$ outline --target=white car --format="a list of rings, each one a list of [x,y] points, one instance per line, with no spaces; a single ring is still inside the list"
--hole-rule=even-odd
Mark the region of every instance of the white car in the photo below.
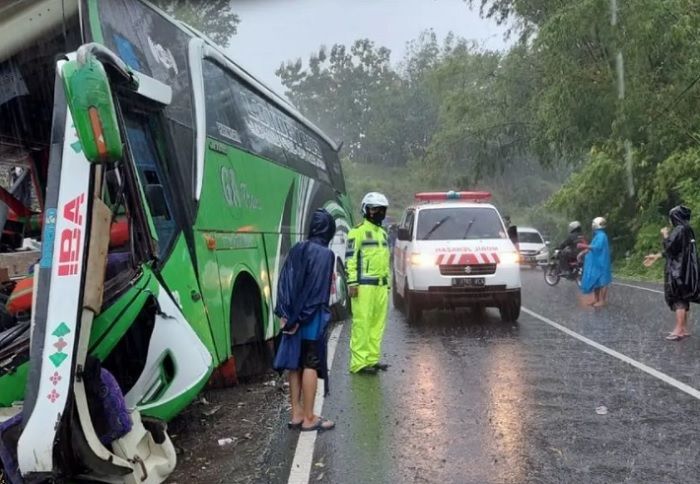
[[[549,251],[547,243],[537,229],[529,227],[517,227],[519,248],[523,264],[533,267],[547,262],[549,257]]]
[[[497,209],[486,201],[491,195],[484,192],[439,192],[416,194],[417,204],[406,209],[399,228],[393,259],[393,297],[395,307],[404,309],[410,322],[419,320],[423,310],[445,306],[498,307],[503,321],[515,321],[519,318],[521,302],[520,256]]]

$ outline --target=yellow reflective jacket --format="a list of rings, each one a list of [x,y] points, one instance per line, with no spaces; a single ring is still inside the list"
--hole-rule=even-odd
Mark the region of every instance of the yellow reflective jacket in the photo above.
[[[361,284],[376,285],[388,285],[390,281],[390,253],[387,234],[385,229],[372,223],[365,219],[362,223],[351,229],[348,235],[348,240],[346,256],[347,280],[350,286]]]

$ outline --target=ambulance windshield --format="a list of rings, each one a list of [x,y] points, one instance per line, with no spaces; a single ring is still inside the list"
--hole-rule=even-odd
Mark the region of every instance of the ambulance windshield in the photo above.
[[[486,207],[455,207],[451,208],[430,208],[421,210],[418,215],[417,240],[452,240],[475,239],[502,239],[507,238],[505,230],[496,210]]]

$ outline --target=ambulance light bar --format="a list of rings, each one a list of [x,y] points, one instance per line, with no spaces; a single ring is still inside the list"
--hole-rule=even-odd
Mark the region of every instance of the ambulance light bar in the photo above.
[[[416,193],[415,198],[417,201],[424,202],[428,202],[456,200],[476,202],[484,202],[491,199],[491,193],[483,191],[449,191],[447,192],[426,192]]]

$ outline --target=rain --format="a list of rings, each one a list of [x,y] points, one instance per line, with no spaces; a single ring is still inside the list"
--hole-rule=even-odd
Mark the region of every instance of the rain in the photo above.
[[[653,482],[696,483],[700,474],[700,343],[696,311],[700,298],[700,267],[694,230],[700,226],[700,12],[692,0],[202,0],[18,0],[0,5],[0,181],[0,484],[59,482],[186,483],[468,483]]]

